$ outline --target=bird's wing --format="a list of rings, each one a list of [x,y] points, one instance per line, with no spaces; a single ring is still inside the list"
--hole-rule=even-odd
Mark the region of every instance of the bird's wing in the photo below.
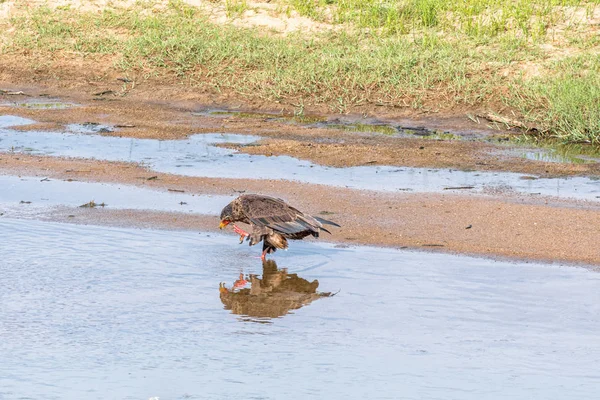
[[[251,223],[259,227],[268,227],[274,230],[282,233],[291,234],[308,231],[311,232],[317,232],[322,228],[322,224],[310,216],[305,215],[300,211],[286,204],[283,200],[265,196],[249,195],[242,199],[243,208],[247,216]]]

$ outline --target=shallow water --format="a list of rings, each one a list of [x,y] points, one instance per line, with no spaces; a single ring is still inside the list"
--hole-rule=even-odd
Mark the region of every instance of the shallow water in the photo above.
[[[404,137],[408,138],[417,136],[423,138],[452,140],[475,139],[484,139],[486,135],[473,131],[465,131],[454,133],[432,129],[421,126],[403,126],[395,122],[369,117],[363,117],[359,118],[350,116],[331,118],[321,116],[295,115],[284,115],[280,113],[257,112],[218,108],[205,108],[192,113],[198,116],[227,118],[233,116],[240,118],[259,119],[270,122],[281,122],[303,126],[307,128],[335,129],[358,133],[377,133],[391,136]]]
[[[27,125],[35,123],[33,120],[21,117],[9,115],[0,115],[0,128],[5,128],[19,126]]]
[[[420,399],[596,399],[600,386],[600,275],[586,269],[526,263],[507,263],[474,258],[361,247],[340,249],[327,244],[293,243],[289,251],[275,254],[276,266],[309,282],[318,281],[318,291],[338,292],[335,296],[317,299],[276,319],[243,317],[223,308],[218,285],[226,281],[229,288],[240,274],[263,274],[258,249],[237,244],[236,235],[108,228],[0,218],[0,302],[2,309],[0,316],[0,398],[87,399],[172,399],[279,398]]]
[[[70,124],[66,126],[67,130],[73,133],[90,134],[105,133],[109,133],[114,132],[115,128],[113,126],[89,122],[79,124]]]
[[[0,175],[0,211],[10,216],[20,216],[35,212],[39,212],[41,208],[60,206],[77,207],[94,200],[95,204],[104,204],[107,209],[136,209],[218,215],[225,204],[229,203],[236,196],[197,195],[175,192],[152,190],[128,185],[66,181],[36,177],[26,177],[4,176]]]
[[[452,170],[380,166],[368,166],[345,168],[327,167],[285,156],[270,157],[241,154],[229,149],[214,147],[218,143],[250,144],[260,138],[255,136],[210,134],[194,135],[185,140],[158,140],[112,137],[88,134],[41,132],[20,132],[0,127],[0,151],[11,151],[36,154],[100,159],[104,160],[140,162],[157,171],[192,176],[234,178],[283,179],[342,187],[383,191],[401,191],[432,192],[441,191],[447,188],[474,186],[473,192],[501,189],[524,193],[592,200],[597,201],[600,194],[600,181],[584,178],[548,179],[522,179],[522,175],[513,173],[469,172]]]
[[[524,151],[520,152],[522,157],[528,159],[538,161],[557,163],[583,164],[588,163],[594,163],[598,160],[589,159],[584,156],[578,155],[580,156],[561,154],[554,150],[548,149],[531,149]]]
[[[10,102],[0,103],[0,107],[11,107],[32,109],[51,110],[57,110],[72,108],[78,106],[77,104],[68,102],[63,102],[57,99],[27,99],[29,100]]]

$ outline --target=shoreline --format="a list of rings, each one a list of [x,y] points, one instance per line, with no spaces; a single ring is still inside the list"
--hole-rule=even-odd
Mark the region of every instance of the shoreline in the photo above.
[[[310,214],[319,215],[324,212],[343,227],[333,231],[332,242],[418,249],[442,249],[446,252],[542,261],[560,261],[596,265],[600,264],[600,256],[592,244],[600,239],[600,233],[588,228],[600,225],[599,205],[593,202],[558,200],[528,196],[487,197],[474,195],[419,193],[386,193],[344,189],[286,181],[203,178],[158,173],[132,164],[21,155],[4,155],[0,156],[0,174],[41,176],[53,179],[76,180],[130,185],[163,191],[176,190],[190,194],[233,195],[239,192],[255,192],[283,198],[295,206]],[[197,225],[186,222],[187,214],[180,214],[176,221],[166,225],[173,228],[210,229],[217,217],[193,217]],[[163,224],[161,213],[135,212],[129,223],[135,225],[135,217],[149,224]],[[93,210],[94,215],[104,215]]]

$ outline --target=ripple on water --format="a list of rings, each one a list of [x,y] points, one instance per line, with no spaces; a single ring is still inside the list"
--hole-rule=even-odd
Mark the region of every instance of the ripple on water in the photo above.
[[[318,282],[318,291],[340,292],[332,297],[317,299],[263,324],[224,309],[219,286],[222,281],[231,282],[254,274],[269,281],[257,256],[260,250],[237,245],[235,236],[85,226],[7,219],[0,217],[0,301],[2,308],[0,319],[0,397],[8,399],[24,397],[51,399],[113,398],[230,398],[243,391],[245,397],[276,398],[420,398],[499,399],[514,398],[595,399],[600,387],[600,319],[600,275],[584,269],[526,263],[506,263],[473,258],[362,247],[340,249],[326,244],[294,243],[288,252],[277,253],[275,274],[284,269],[309,283]]]

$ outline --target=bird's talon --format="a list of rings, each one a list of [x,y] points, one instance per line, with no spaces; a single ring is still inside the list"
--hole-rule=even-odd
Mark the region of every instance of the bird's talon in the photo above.
[[[235,225],[233,226],[234,232],[239,234],[243,237],[245,236],[249,236],[249,233],[248,233],[242,229]]]

